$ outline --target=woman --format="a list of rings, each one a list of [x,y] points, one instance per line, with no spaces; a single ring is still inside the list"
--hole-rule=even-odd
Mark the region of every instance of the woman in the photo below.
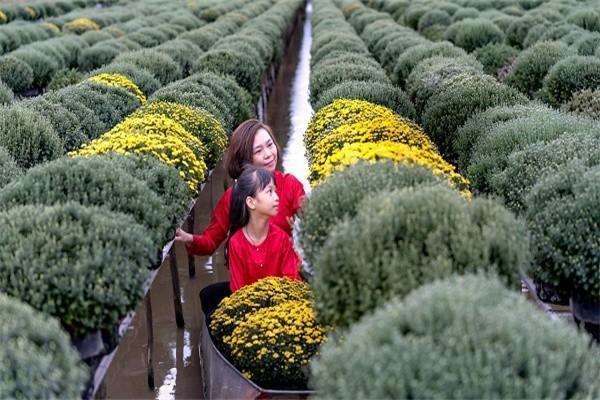
[[[230,177],[235,180],[239,177],[246,165],[265,168],[273,173],[277,192],[279,196],[279,204],[278,213],[271,219],[271,223],[277,226],[291,237],[293,219],[298,212],[305,197],[304,188],[300,181],[292,175],[276,170],[280,151],[279,147],[269,126],[255,119],[251,119],[240,124],[232,134],[225,160],[225,167]],[[228,235],[230,222],[229,218],[232,188],[228,188],[217,204],[212,218],[207,228],[199,235],[194,235],[179,229],[176,234],[175,240],[185,243],[189,255],[212,255]],[[203,311],[208,315],[216,306],[225,293],[214,295],[213,291],[220,292],[229,292],[229,282],[224,282],[208,286],[201,293]]]

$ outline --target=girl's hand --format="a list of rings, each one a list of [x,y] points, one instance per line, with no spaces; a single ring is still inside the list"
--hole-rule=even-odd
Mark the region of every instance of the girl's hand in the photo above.
[[[294,221],[294,217],[293,216],[291,217],[286,217],[286,220],[289,225],[289,226],[293,228]]]
[[[193,235],[186,232],[181,229],[177,229],[175,237],[175,241],[181,242],[187,245],[193,242]]]

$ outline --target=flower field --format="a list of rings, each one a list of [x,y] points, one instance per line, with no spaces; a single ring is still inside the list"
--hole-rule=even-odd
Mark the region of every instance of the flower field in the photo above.
[[[309,99],[313,113],[303,138],[312,192],[298,219],[297,238],[308,272],[304,283],[269,277],[224,299],[210,321],[210,332],[217,348],[248,380],[268,389],[315,390],[315,398],[600,398],[600,3],[596,0],[312,0]],[[141,303],[153,270],[160,265],[159,252],[168,243],[228,147],[230,134],[241,121],[256,117],[264,94],[263,81],[286,55],[284,37],[307,2],[300,0],[115,0],[99,2],[85,0],[37,1],[0,4],[0,317],[0,398],[78,398],[88,385],[91,371],[71,344],[97,332],[110,332]],[[572,309],[570,321],[554,320],[519,292],[523,281],[533,281],[536,300]]]

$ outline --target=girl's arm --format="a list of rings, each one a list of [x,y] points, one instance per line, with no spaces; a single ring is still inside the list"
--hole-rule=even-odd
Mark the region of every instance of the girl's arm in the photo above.
[[[213,215],[209,224],[202,234],[193,236],[192,242],[186,245],[187,250],[189,255],[209,255],[213,254],[222,242],[227,238],[227,234],[229,227],[229,214],[231,190],[227,190],[216,205]]]
[[[247,284],[248,280],[245,274],[245,270],[242,257],[241,258],[237,248],[234,243],[233,247],[231,241],[230,241],[229,245],[228,260],[230,276],[230,290],[233,292],[243,287]]]

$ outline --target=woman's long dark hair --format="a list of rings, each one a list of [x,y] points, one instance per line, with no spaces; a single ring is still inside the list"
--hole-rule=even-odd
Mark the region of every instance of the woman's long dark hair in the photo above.
[[[237,231],[245,226],[249,223],[250,214],[246,204],[247,197],[255,197],[258,192],[264,190],[270,183],[275,182],[273,174],[267,169],[251,165],[247,165],[236,181],[232,190],[230,206],[230,215],[229,234],[225,246],[225,259],[228,264],[229,246],[229,242],[231,238]]]

